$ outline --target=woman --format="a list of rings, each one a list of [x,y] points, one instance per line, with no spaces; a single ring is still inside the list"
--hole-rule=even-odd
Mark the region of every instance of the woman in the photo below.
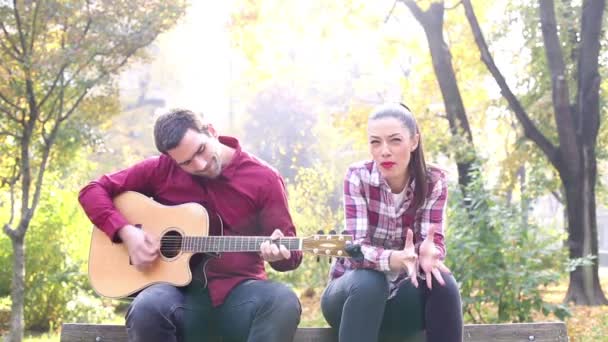
[[[353,235],[355,244],[360,245],[363,258],[342,258],[332,265],[329,283],[322,296],[321,305],[324,316],[330,325],[339,330],[339,342],[370,342],[414,335],[425,329],[427,342],[462,341],[462,315],[459,291],[455,280],[443,262],[445,255],[443,228],[443,216],[447,198],[447,182],[443,170],[425,164],[419,129],[410,110],[403,104],[387,104],[375,109],[370,115],[368,123],[368,135],[372,160],[350,165],[344,183],[345,218],[346,232]]]

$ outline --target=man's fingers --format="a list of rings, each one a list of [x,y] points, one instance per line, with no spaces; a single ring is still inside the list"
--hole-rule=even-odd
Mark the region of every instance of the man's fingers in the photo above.
[[[268,254],[269,250],[268,252],[270,242],[268,241],[264,241],[260,246],[260,250],[261,254]]]
[[[270,238],[271,240],[275,240],[284,237],[284,236],[281,230],[279,229],[275,229],[271,235]]]
[[[284,259],[289,259],[291,255],[290,251],[283,245],[281,245],[280,248],[281,255],[282,255]]]
[[[276,244],[272,243],[270,246],[270,252],[272,255],[273,256],[278,256],[280,254],[279,249]]]
[[[432,289],[432,279],[431,272],[429,272],[425,271],[426,283],[428,288],[431,289]]]

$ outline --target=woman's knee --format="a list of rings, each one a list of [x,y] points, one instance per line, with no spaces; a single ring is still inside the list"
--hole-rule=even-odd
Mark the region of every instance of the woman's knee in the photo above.
[[[446,296],[460,299],[460,291],[457,283],[455,279],[452,274],[448,273],[441,273],[441,274],[444,281],[446,285],[440,285],[434,276],[433,279],[433,289],[430,294],[436,294],[444,297]]]
[[[372,270],[355,270],[349,276],[351,277],[348,292],[350,296],[363,296],[367,298],[377,298],[385,300],[388,296],[388,283],[384,273]]]

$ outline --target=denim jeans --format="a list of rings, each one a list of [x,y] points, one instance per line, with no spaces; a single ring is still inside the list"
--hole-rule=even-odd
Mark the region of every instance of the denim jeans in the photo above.
[[[358,269],[346,273],[328,284],[321,298],[321,308],[327,322],[333,327],[337,329],[340,342],[364,342],[385,341],[402,341],[406,338],[420,338],[425,334],[427,342],[462,342],[463,321],[460,294],[455,280],[451,274],[442,274],[447,285],[442,286],[433,278],[432,290],[428,289],[425,281],[419,281],[419,287],[415,288],[408,280],[400,286],[397,295],[386,301],[389,294],[388,283],[384,274],[374,270]]]
[[[300,320],[301,308],[299,300],[293,291],[283,284],[275,282],[258,280],[248,280],[234,288],[221,306],[213,308],[207,291],[197,281],[186,287],[180,288],[164,284],[152,285],[138,294],[131,304],[126,315],[126,324],[129,342],[177,342],[203,342],[212,334],[221,335],[224,341],[271,342],[283,342],[292,340]]]

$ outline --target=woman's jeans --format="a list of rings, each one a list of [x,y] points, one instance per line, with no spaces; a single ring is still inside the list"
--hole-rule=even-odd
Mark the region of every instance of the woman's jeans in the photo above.
[[[408,280],[403,283],[394,297],[387,301],[389,291],[385,274],[374,270],[358,269],[346,273],[342,276],[330,281],[321,298],[321,307],[326,320],[333,327],[338,329],[339,342],[365,342],[401,340],[419,334],[422,330],[426,330],[426,342],[443,342],[462,341],[462,331],[463,327],[461,301],[457,284],[452,275],[441,273],[447,285],[441,286],[433,277],[432,290],[428,289],[425,281],[419,281],[419,287],[415,288]]]
[[[234,288],[221,306],[213,308],[208,293],[197,281],[184,288],[180,288],[164,284],[153,285],[140,292],[131,304],[126,315],[126,324],[129,342],[173,342],[177,341],[190,342],[203,342],[211,335],[222,335],[223,341],[272,342],[281,342],[292,341],[300,319],[301,309],[300,303],[295,293],[284,284],[269,281],[255,280],[248,280]]]

